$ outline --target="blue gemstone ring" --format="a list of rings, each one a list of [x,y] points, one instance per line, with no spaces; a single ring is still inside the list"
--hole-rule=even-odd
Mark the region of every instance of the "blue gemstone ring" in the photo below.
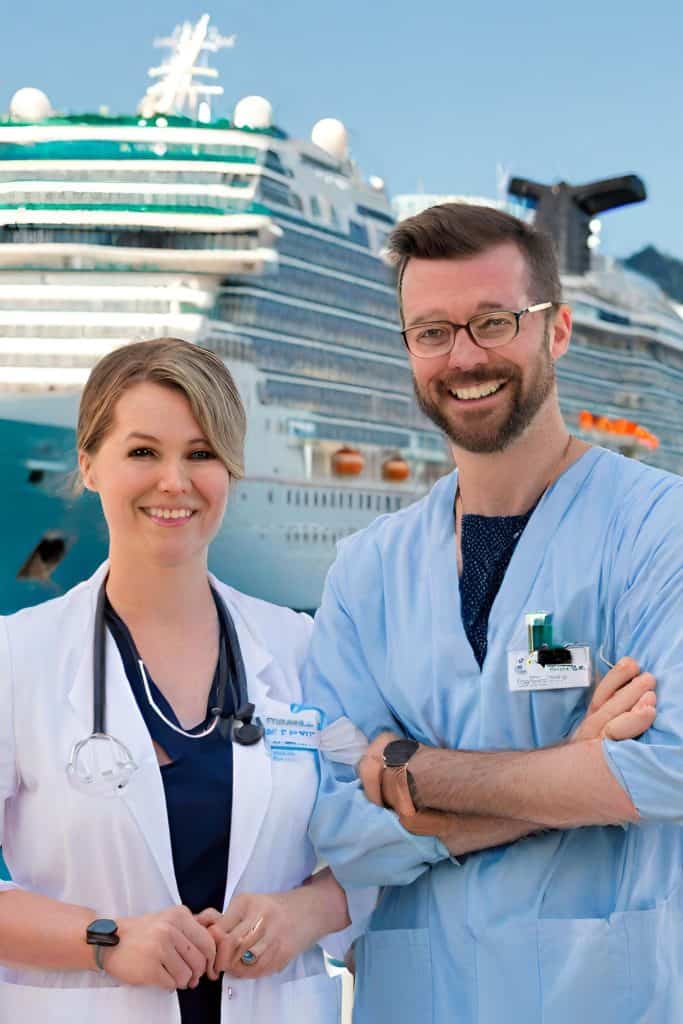
[[[240,958],[241,962],[246,966],[252,966],[256,963],[257,959],[256,955],[250,950],[246,950]]]

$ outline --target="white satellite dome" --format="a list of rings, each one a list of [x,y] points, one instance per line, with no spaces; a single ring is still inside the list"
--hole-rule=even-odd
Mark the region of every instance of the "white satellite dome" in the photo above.
[[[385,184],[384,179],[378,176],[370,176],[369,181],[370,186],[374,191],[381,192],[385,191]]]
[[[265,97],[253,95],[242,98],[235,106],[233,117],[233,124],[239,128],[248,127],[256,129],[267,129],[273,127],[273,111],[271,103]]]
[[[338,160],[345,160],[348,154],[348,131],[342,122],[334,118],[325,118],[318,121],[312,129],[311,138],[314,144]]]
[[[21,121],[36,121],[44,119],[51,115],[52,109],[50,102],[46,94],[37,88],[26,87],[18,90],[13,96],[10,102],[9,114],[12,118]]]

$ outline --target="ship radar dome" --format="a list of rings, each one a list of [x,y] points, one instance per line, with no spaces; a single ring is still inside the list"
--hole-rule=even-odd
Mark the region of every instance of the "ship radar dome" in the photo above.
[[[273,111],[271,103],[265,98],[260,96],[248,96],[241,99],[235,106],[233,117],[233,123],[237,128],[270,129],[273,125]]]
[[[26,87],[18,90],[11,98],[9,112],[11,117],[16,120],[31,122],[42,120],[51,116],[52,108],[47,95],[39,89],[31,87]]]
[[[348,155],[348,131],[342,122],[334,118],[325,118],[318,121],[312,129],[311,138],[313,143],[333,157],[339,160],[345,160]]]
[[[370,186],[374,191],[381,192],[385,191],[385,182],[381,177],[377,176],[370,176],[369,181]]]

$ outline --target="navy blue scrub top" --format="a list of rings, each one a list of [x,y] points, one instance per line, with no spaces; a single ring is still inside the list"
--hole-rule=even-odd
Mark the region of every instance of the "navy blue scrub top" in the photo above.
[[[461,524],[461,541],[462,571],[459,582],[462,621],[471,647],[481,670],[486,656],[488,624],[491,608],[502,583],[514,551],[534,509],[522,515],[497,517],[463,514]]]
[[[164,787],[175,875],[182,903],[196,914],[210,906],[223,911],[227,873],[232,804],[233,766],[232,743],[216,729],[201,739],[182,736],[166,725],[150,705],[145,692],[139,665],[139,655],[127,626],[107,601],[104,619],[117,644],[129,682],[152,739],[167,753],[171,763],[160,767]],[[178,990],[182,1024],[220,1024],[221,981],[209,981],[205,974],[196,989]],[[170,722],[180,726],[174,710],[146,672],[153,699]],[[202,732],[210,723],[208,709],[216,706],[218,698],[218,669],[217,665],[207,706],[207,720],[190,732]],[[228,643],[220,599],[214,595],[221,625],[222,642]]]

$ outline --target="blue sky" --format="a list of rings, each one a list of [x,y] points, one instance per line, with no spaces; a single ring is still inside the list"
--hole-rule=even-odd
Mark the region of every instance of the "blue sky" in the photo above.
[[[109,3],[80,0],[22,0],[4,20],[0,48],[0,109],[6,109],[14,89],[31,84],[46,90],[55,106],[65,110],[95,110],[104,103],[114,112],[132,113],[146,86],[146,70],[161,55],[150,47],[154,36],[168,33],[177,22],[208,11],[222,32],[238,34],[236,46],[217,55],[225,96],[216,111],[229,113],[236,99],[251,92],[266,95],[273,103],[278,123],[292,135],[307,135],[317,118],[336,115],[348,125],[353,155],[365,173],[383,176],[393,194],[414,191],[495,194],[497,163],[514,173],[544,181],[564,179],[575,183],[626,172],[640,173],[649,191],[648,202],[603,216],[603,250],[621,257],[650,242],[683,260],[681,184],[683,161],[681,41],[683,37],[683,6],[662,0],[636,4],[609,0],[573,0],[562,4],[529,0],[523,6],[494,0],[477,5],[433,0],[379,4],[364,0],[289,0],[238,0],[199,4],[192,0],[115,0]]]

